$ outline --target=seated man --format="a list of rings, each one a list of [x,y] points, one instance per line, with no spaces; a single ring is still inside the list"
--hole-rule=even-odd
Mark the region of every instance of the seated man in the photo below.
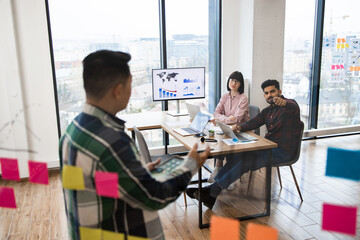
[[[300,133],[300,110],[298,105],[295,100],[287,99],[282,96],[278,80],[266,80],[261,86],[263,90],[265,99],[270,105],[264,109],[254,118],[246,122],[235,126],[233,131],[248,131],[258,128],[265,123],[268,131],[265,137],[266,138],[278,144],[277,148],[272,149],[272,163],[276,164],[288,162],[294,157],[298,144],[298,137]],[[227,163],[219,172],[215,178],[216,182],[202,189],[202,198],[205,206],[212,208],[220,192],[242,176],[242,175],[250,170],[254,171],[267,165],[268,153],[264,150],[260,151],[246,152],[232,155],[227,159]],[[189,197],[199,199],[197,188],[189,188],[185,191]]]

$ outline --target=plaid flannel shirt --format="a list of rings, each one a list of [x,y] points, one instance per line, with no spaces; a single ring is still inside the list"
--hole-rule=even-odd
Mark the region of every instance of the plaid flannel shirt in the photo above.
[[[83,111],[72,122],[61,139],[59,148],[61,169],[65,164],[82,168],[84,176],[85,190],[80,191],[64,189],[64,194],[70,239],[80,239],[79,227],[84,227],[92,229],[100,229],[118,233],[122,233],[126,236],[135,236],[153,239],[164,239],[163,232],[157,210],[163,208],[175,200],[186,188],[192,177],[198,170],[198,166],[194,159],[186,157],[183,164],[177,168],[171,173],[160,179],[153,178],[147,168],[133,141],[124,131],[124,121],[113,116],[96,107],[86,104]],[[120,195],[118,199],[103,197],[96,194],[95,181],[95,171],[115,172],[119,175],[118,186]]]
[[[295,154],[298,144],[298,137],[300,133],[300,110],[298,105],[295,100],[285,98],[281,96],[286,102],[286,104],[283,108],[272,104],[264,109],[255,117],[249,121],[241,124],[240,123],[241,131],[247,131],[255,129],[265,124],[268,132],[264,137],[278,144],[278,147],[284,149],[291,157]]]

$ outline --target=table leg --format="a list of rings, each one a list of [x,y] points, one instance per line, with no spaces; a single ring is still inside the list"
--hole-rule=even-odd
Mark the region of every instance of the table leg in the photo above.
[[[269,216],[270,214],[271,196],[271,179],[272,161],[272,149],[269,149],[268,158],[267,166],[266,171],[266,211],[265,216]]]
[[[249,215],[236,218],[234,219],[237,219],[241,221],[254,219],[262,217],[269,216],[270,215],[271,199],[271,172],[272,166],[271,168],[272,160],[272,151],[273,150],[269,149],[268,158],[266,169],[265,197],[265,205],[266,209],[265,212],[257,214]],[[202,223],[202,196],[201,192],[202,186],[202,181],[199,181],[198,187],[199,195],[199,227],[200,229],[207,228],[211,225],[209,223],[205,224]],[[201,167],[198,172],[198,178],[201,179]]]
[[[198,171],[198,183],[199,199],[199,206],[198,211],[199,209],[199,229],[204,228],[202,222],[202,193],[201,195],[202,189],[202,168],[200,167]]]

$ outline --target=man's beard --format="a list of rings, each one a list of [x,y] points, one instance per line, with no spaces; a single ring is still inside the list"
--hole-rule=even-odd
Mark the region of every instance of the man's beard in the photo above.
[[[266,100],[270,105],[274,104],[273,97],[270,98]]]

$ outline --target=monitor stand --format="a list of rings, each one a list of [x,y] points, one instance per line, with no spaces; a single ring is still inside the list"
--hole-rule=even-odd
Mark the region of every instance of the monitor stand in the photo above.
[[[180,112],[180,104],[179,100],[176,100],[176,111],[168,111],[167,114],[168,114],[175,117],[176,116],[184,116],[189,114],[186,112]]]

